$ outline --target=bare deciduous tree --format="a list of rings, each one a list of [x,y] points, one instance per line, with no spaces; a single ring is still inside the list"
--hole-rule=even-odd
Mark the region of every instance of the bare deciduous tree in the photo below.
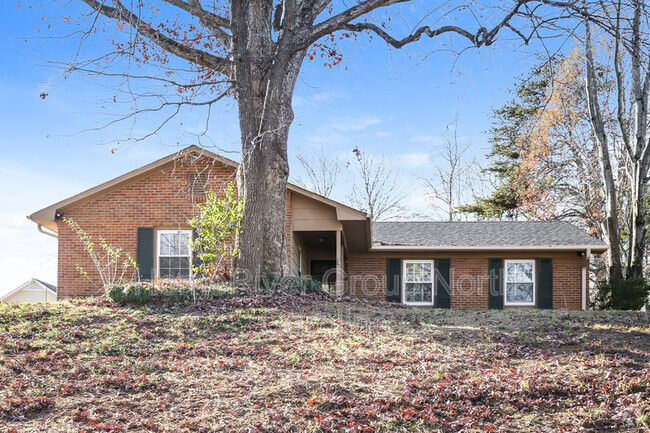
[[[408,186],[394,160],[383,156],[376,156],[356,147],[353,151],[354,155],[352,164],[354,176],[351,183],[351,192],[347,198],[353,206],[371,215],[373,220],[400,217],[404,209],[403,205],[405,197],[408,191]]]
[[[458,206],[475,196],[480,195],[478,190],[483,181],[477,161],[467,161],[465,154],[472,145],[459,143],[457,132],[457,118],[452,126],[453,132],[450,136],[446,135],[442,137],[443,141],[442,148],[435,147],[433,150],[434,162],[433,172],[434,170],[435,176],[422,178],[428,190],[428,195],[434,210],[439,212],[439,204],[443,205],[442,213],[448,221],[460,220],[462,213],[458,211]]]
[[[298,153],[297,158],[303,169],[305,171],[306,179],[298,178],[297,183],[301,186],[325,197],[330,197],[341,173],[342,166],[338,152],[326,152],[322,145],[319,153],[312,158],[302,153]]]
[[[293,119],[292,96],[304,58],[322,55],[330,66],[338,64],[342,57],[336,46],[337,38],[367,33],[397,49],[427,38],[454,37],[466,43],[459,50],[493,45],[501,31],[507,28],[526,43],[550,31],[557,31],[562,23],[586,18],[611,31],[602,13],[596,13],[581,0],[510,0],[485,6],[481,2],[450,0],[435,3],[430,10],[421,8],[406,9],[416,3],[411,0],[358,0],[353,2],[328,0],[77,0],[89,6],[92,12],[72,21],[84,31],[77,31],[81,44],[98,37],[114,42],[105,55],[93,51],[89,59],[80,59],[81,47],[69,68],[70,72],[84,72],[92,76],[121,80],[126,94],[154,101],[151,107],[137,107],[124,118],[132,118],[134,113],[172,113],[162,116],[161,128],[184,106],[209,108],[225,96],[234,96],[238,109],[241,138],[240,194],[244,201],[243,232],[241,238],[241,266],[255,275],[262,273],[283,273],[287,266],[285,218],[286,188],[289,171],[287,141]],[[395,37],[389,25],[401,4],[405,4],[404,22],[411,31],[402,37]],[[160,95],[150,90],[154,82],[177,91]],[[564,37],[572,31],[568,24],[559,30]],[[142,73],[142,64],[156,69],[150,73]],[[104,29],[114,29],[118,35],[105,35]],[[423,21],[442,24],[436,27],[425,25]],[[115,65],[126,65],[125,70],[115,71]],[[471,22],[469,30],[457,23]]]
[[[255,275],[262,273],[283,273],[287,266],[285,218],[286,186],[289,173],[287,142],[290,127],[294,118],[291,99],[304,58],[322,55],[331,67],[341,61],[334,34],[344,37],[362,33],[369,34],[398,49],[425,38],[456,37],[466,42],[466,47],[490,46],[505,27],[527,41],[540,29],[530,20],[534,11],[521,9],[529,3],[541,4],[543,0],[514,0],[494,8],[494,15],[471,10],[472,2],[448,0],[427,10],[416,9],[405,11],[405,20],[413,22],[412,31],[401,37],[393,36],[387,22],[398,6],[413,0],[361,0],[352,2],[324,0],[77,0],[90,7],[92,14],[83,14],[74,23],[79,26],[87,25],[86,31],[78,32],[81,44],[100,36],[114,42],[107,54],[92,53],[89,59],[81,59],[81,46],[68,71],[83,72],[96,78],[121,80],[125,94],[155,101],[151,107],[136,106],[135,111],[124,116],[131,119],[135,113],[157,113],[162,114],[160,128],[184,106],[209,108],[226,95],[235,96],[241,132],[241,159],[239,189],[244,205],[240,266]],[[150,88],[155,83],[176,90],[157,96]],[[485,16],[486,23],[471,24],[473,29],[464,28],[455,22],[475,22]],[[420,24],[425,20],[432,22],[447,21],[438,27]],[[141,65],[158,68],[150,73],[142,73]],[[103,29],[113,29],[118,35],[103,36]],[[519,30],[513,25],[516,18],[525,23]],[[116,72],[113,66],[126,63],[125,69]]]
[[[646,43],[649,38],[647,9],[644,0],[634,0],[624,3],[620,0],[602,4],[602,13],[614,38],[614,50],[613,61],[616,78],[616,108],[619,138],[608,136],[606,121],[602,113],[603,96],[599,94],[598,77],[595,63],[590,20],[585,20],[585,68],[586,72],[585,91],[593,133],[597,144],[601,174],[606,199],[604,229],[610,248],[608,258],[609,278],[642,277],[646,247],[647,197],[648,171],[650,167],[650,142],[647,132],[649,117],[648,96],[650,89],[650,58]],[[615,176],[609,151],[610,141],[621,138],[627,159],[626,167],[630,190],[629,238],[627,244],[627,263],[622,263],[619,211],[620,205],[618,198]],[[632,123],[625,119],[629,104],[626,94],[631,94],[633,118]],[[626,65],[630,70],[627,81],[622,71]]]

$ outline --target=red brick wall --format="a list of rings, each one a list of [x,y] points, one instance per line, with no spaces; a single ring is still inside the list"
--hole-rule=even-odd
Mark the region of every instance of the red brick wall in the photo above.
[[[576,255],[578,254],[573,254],[557,260],[553,260],[553,309],[559,309],[578,310],[582,308],[582,290],[581,292],[582,278],[581,270],[584,260]]]
[[[488,258],[469,255],[470,256],[459,256],[451,258],[451,309],[488,309],[489,287],[489,273]]]
[[[386,258],[423,259],[451,258],[451,309],[487,309],[489,296],[489,258],[500,257],[507,259],[533,259],[541,257],[553,257],[553,305],[555,309],[578,310],[582,308],[581,299],[581,270],[584,259],[580,258],[576,252],[541,252],[534,254],[528,252],[496,254],[474,253],[461,253],[430,255],[425,255],[414,253],[374,253],[349,256],[347,267],[348,278],[347,283],[347,292],[350,296],[381,300],[385,300]]]
[[[203,158],[195,163],[189,160],[179,160],[165,166],[150,175],[101,196],[91,201],[64,210],[65,217],[72,219],[97,242],[100,236],[116,247],[122,247],[136,259],[137,237],[137,227],[144,227],[188,229],[187,221],[196,214],[196,203],[204,201],[204,197],[190,197],[187,193],[190,173],[207,172],[210,180],[207,188],[222,192],[226,185],[235,180],[235,172],[233,168],[207,158]],[[93,295],[101,291],[101,279],[87,253],[83,248],[76,234],[62,221],[58,221],[59,236],[58,241],[58,292],[60,297]],[[87,277],[81,275],[76,268],[79,264],[88,272]]]
[[[203,201],[203,197],[190,197],[187,193],[190,173],[208,172],[210,181],[208,188],[221,192],[229,182],[235,181],[235,172],[233,168],[207,158],[198,161],[180,160],[169,164],[153,173],[98,197],[69,209],[63,209],[65,216],[72,219],[97,241],[100,236],[116,247],[122,247],[136,259],[137,239],[137,227],[143,227],[188,229],[187,221],[195,215],[197,203]],[[347,264],[347,293],[352,296],[385,300],[386,268],[386,259],[390,257],[421,259],[451,258],[452,289],[451,306],[456,309],[485,309],[488,305],[488,259],[497,254],[469,253],[440,253],[436,256],[419,253],[371,253],[349,256]],[[60,297],[92,295],[101,291],[101,279],[75,233],[63,221],[58,221],[59,233],[59,252],[58,281]],[[554,285],[554,309],[581,309],[581,268],[583,260],[575,253],[540,252],[536,254],[513,252],[497,256],[505,258],[524,258],[553,257]],[[291,192],[287,193],[287,254],[291,255]],[[81,276],[76,266],[82,266],[89,275]]]
[[[386,256],[370,254],[354,255],[348,257],[347,268],[347,273],[346,292],[349,296],[363,298],[381,300],[385,300],[386,296],[386,273],[387,267]]]

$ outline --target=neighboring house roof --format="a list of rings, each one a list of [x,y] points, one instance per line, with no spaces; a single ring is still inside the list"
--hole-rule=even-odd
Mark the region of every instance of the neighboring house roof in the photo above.
[[[0,301],[4,300],[8,298],[22,290],[30,285],[30,284],[35,283],[40,286],[45,290],[49,290],[55,294],[58,292],[56,286],[50,284],[34,278],[32,279],[22,284],[13,290],[5,294],[0,296]]]
[[[57,212],[61,211],[68,207],[89,201],[115,189],[147,176],[156,170],[185,156],[191,155],[197,157],[208,157],[236,169],[239,163],[194,145],[192,145],[168,156],[82,192],[31,214],[27,218],[42,226],[56,233],[58,229],[55,221]],[[287,189],[304,195],[335,207],[340,220],[364,220],[368,217],[365,213],[289,183]]]
[[[372,226],[373,249],[506,249],[551,249],[580,250],[591,248],[595,252],[607,250],[607,246],[604,242],[589,235],[583,230],[567,222],[557,221],[526,221],[432,222],[403,222],[374,222]]]
[[[42,285],[50,290],[54,293],[57,293],[57,287],[51,284],[45,282],[41,280],[33,278],[32,280]]]

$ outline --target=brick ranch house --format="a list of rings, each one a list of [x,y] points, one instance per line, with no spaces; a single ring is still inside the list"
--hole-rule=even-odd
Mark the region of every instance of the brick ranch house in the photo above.
[[[333,284],[338,293],[356,297],[380,299],[414,305],[461,309],[514,308],[585,309],[588,301],[588,266],[590,255],[606,252],[607,245],[567,222],[374,222],[364,213],[289,183],[287,190],[286,242],[290,274],[312,277]],[[236,178],[237,163],[196,146],[192,146],[36,212],[28,217],[44,232],[58,237],[58,298],[98,294],[101,283],[98,274],[76,235],[61,218],[69,217],[90,235],[103,237],[115,246],[123,248],[137,258],[139,279],[190,277],[191,253],[186,245],[193,234],[187,222],[196,212],[196,204],[203,201],[206,190],[221,191]],[[82,277],[76,266],[81,266],[89,273]]]

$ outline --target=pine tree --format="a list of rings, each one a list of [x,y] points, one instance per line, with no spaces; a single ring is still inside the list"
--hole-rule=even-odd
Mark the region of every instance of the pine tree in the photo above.
[[[526,125],[533,120],[537,112],[544,105],[547,87],[551,84],[554,58],[533,67],[530,73],[520,81],[512,92],[516,96],[500,108],[492,110],[493,125],[489,132],[488,142],[493,146],[487,157],[492,163],[483,171],[494,176],[499,183],[490,196],[486,197],[475,197],[475,203],[458,207],[459,212],[473,214],[480,219],[516,219],[519,214],[519,185],[515,178],[515,174],[519,165],[521,139],[525,140]]]

